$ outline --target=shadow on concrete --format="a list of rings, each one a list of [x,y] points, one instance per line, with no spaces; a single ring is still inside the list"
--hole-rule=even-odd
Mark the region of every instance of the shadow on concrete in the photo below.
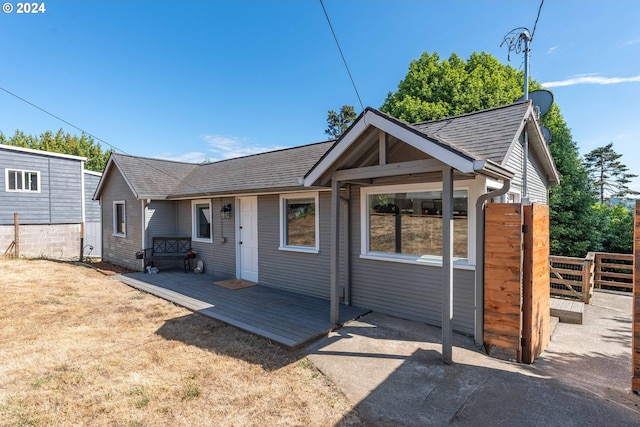
[[[445,365],[442,361],[439,328],[373,313],[350,323],[310,349],[309,359],[338,385],[352,401],[357,403],[356,409],[366,425],[380,426],[480,425],[503,426],[520,426],[560,425],[565,426],[638,425],[640,418],[640,398],[630,392],[630,366],[626,370],[631,355],[612,355],[601,352],[578,354],[567,351],[560,347],[545,354],[545,359],[530,366],[489,357],[467,337],[454,334],[454,365]],[[619,372],[613,378],[607,366]],[[339,426],[349,425],[346,419]]]

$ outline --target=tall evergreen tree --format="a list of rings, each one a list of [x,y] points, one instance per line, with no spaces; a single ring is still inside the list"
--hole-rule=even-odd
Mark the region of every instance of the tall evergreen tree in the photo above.
[[[613,149],[613,143],[610,143],[603,147],[599,147],[586,154],[584,158],[584,163],[594,186],[599,196],[600,203],[603,204],[612,197],[624,197],[628,195],[636,195],[640,193],[630,189],[628,185],[632,179],[639,175],[628,173],[629,168],[620,161],[622,154],[616,153]]]
[[[466,62],[454,53],[446,60],[441,60],[436,53],[424,52],[421,57],[409,63],[409,70],[395,92],[390,92],[380,109],[393,116],[409,122],[428,121],[508,104],[523,95],[524,75],[510,66],[502,64],[494,57],[486,53],[473,53]],[[561,176],[560,186],[552,188],[550,193],[551,229],[551,253],[555,255],[584,256],[598,241],[598,236],[591,232],[597,219],[591,207],[595,200],[587,173],[580,160],[576,145],[558,107],[554,104],[542,119],[542,123],[550,129],[552,136],[550,148]],[[530,90],[540,89],[541,85],[532,79],[529,84]]]
[[[357,116],[353,106],[347,105],[343,105],[338,114],[333,110],[329,110],[327,120],[328,128],[324,131],[329,137],[331,139],[338,139],[348,128],[355,120]]]

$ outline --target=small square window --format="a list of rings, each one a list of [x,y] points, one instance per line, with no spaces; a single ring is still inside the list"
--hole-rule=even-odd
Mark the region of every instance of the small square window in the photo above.
[[[317,213],[318,199],[317,193],[303,193],[305,194],[285,195],[281,195],[281,248],[304,251],[312,251],[316,252],[318,249],[318,227],[319,221]]]

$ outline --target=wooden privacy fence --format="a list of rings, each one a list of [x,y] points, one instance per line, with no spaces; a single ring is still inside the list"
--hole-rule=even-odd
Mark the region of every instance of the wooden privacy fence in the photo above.
[[[594,288],[627,291],[631,291],[633,287],[633,254],[620,254],[597,252],[589,252],[585,258],[550,256],[550,289],[552,295],[576,299],[588,304],[591,300]]]
[[[549,210],[547,206],[534,204],[530,206],[514,204],[488,203],[485,209],[484,307],[484,342],[486,347],[496,346],[514,351],[518,362],[532,363],[548,345],[550,338],[549,249]]]

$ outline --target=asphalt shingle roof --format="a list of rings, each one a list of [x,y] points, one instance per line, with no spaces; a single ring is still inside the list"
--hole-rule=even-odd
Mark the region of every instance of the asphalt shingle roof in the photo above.
[[[521,127],[529,106],[528,101],[518,103],[440,120],[414,124],[412,126],[428,135],[438,139],[472,155],[477,159],[490,160],[500,165],[504,165],[508,151],[519,135],[518,131]]]
[[[137,197],[165,198],[172,193],[175,188],[179,186],[198,165],[196,164],[130,156],[121,154],[113,153],[110,158],[118,167]]]
[[[200,165],[172,192],[172,197],[182,197],[200,194],[217,194],[238,192],[274,190],[302,186],[298,179],[302,178],[331,147],[334,141],[325,142],[280,150]]]

